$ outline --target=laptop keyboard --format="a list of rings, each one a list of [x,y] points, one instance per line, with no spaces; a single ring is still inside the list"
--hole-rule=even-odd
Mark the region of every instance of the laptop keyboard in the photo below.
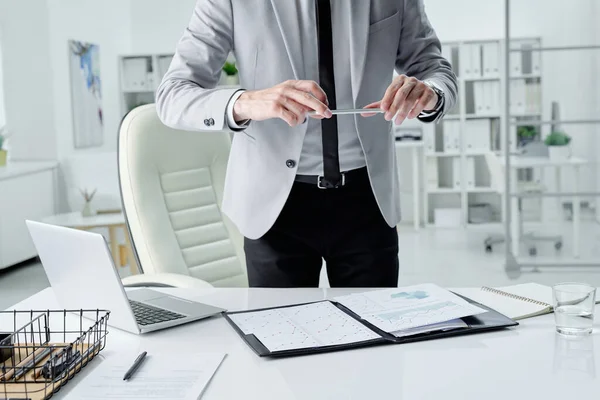
[[[138,324],[144,326],[164,322],[180,319],[185,317],[185,315],[176,313],[163,309],[151,306],[140,302],[129,300],[132,309]]]

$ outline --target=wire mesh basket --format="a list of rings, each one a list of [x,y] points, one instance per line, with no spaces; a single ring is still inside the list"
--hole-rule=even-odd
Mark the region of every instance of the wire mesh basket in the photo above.
[[[32,310],[28,311],[0,311],[0,398],[14,398],[36,400],[49,398],[63,386],[104,349],[106,343],[107,323],[110,312],[105,310]]]

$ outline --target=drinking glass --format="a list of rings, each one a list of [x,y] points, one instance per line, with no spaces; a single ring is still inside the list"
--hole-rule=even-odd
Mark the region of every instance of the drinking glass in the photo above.
[[[564,335],[582,336],[592,334],[593,328],[596,288],[586,284],[574,283],[564,283],[553,286],[553,292],[554,310],[557,332]]]

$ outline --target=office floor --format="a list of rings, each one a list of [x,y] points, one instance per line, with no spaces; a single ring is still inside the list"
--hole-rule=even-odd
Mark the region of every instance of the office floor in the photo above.
[[[401,227],[399,231],[400,255],[400,272],[399,285],[408,285],[426,282],[432,282],[445,287],[488,286],[499,286],[532,281],[550,285],[558,282],[571,281],[581,281],[600,286],[600,266],[595,269],[583,269],[565,268],[543,269],[539,272],[525,273],[517,280],[509,280],[504,271],[504,246],[499,246],[490,254],[486,254],[483,247],[483,241],[488,231],[501,232],[501,226],[489,228],[482,227],[466,230],[423,229],[418,234],[409,227]],[[40,263],[34,262],[0,272],[0,309],[5,309],[48,286],[48,282]],[[587,221],[582,226],[580,246],[582,257],[600,259],[600,225],[595,222]],[[563,227],[544,227],[544,232],[551,230],[564,232],[565,245],[561,253],[557,253],[551,243],[538,246],[539,257],[558,259],[571,256],[570,226],[567,222]],[[123,277],[129,272],[126,267],[120,271]],[[325,270],[322,275],[322,281],[326,282]]]

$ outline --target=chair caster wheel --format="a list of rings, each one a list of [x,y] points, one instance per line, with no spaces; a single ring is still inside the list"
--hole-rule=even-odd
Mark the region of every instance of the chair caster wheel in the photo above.
[[[529,249],[529,255],[532,256],[537,256],[537,249],[533,247]]]
[[[563,246],[563,243],[561,242],[556,242],[554,246],[556,250],[561,250]]]

